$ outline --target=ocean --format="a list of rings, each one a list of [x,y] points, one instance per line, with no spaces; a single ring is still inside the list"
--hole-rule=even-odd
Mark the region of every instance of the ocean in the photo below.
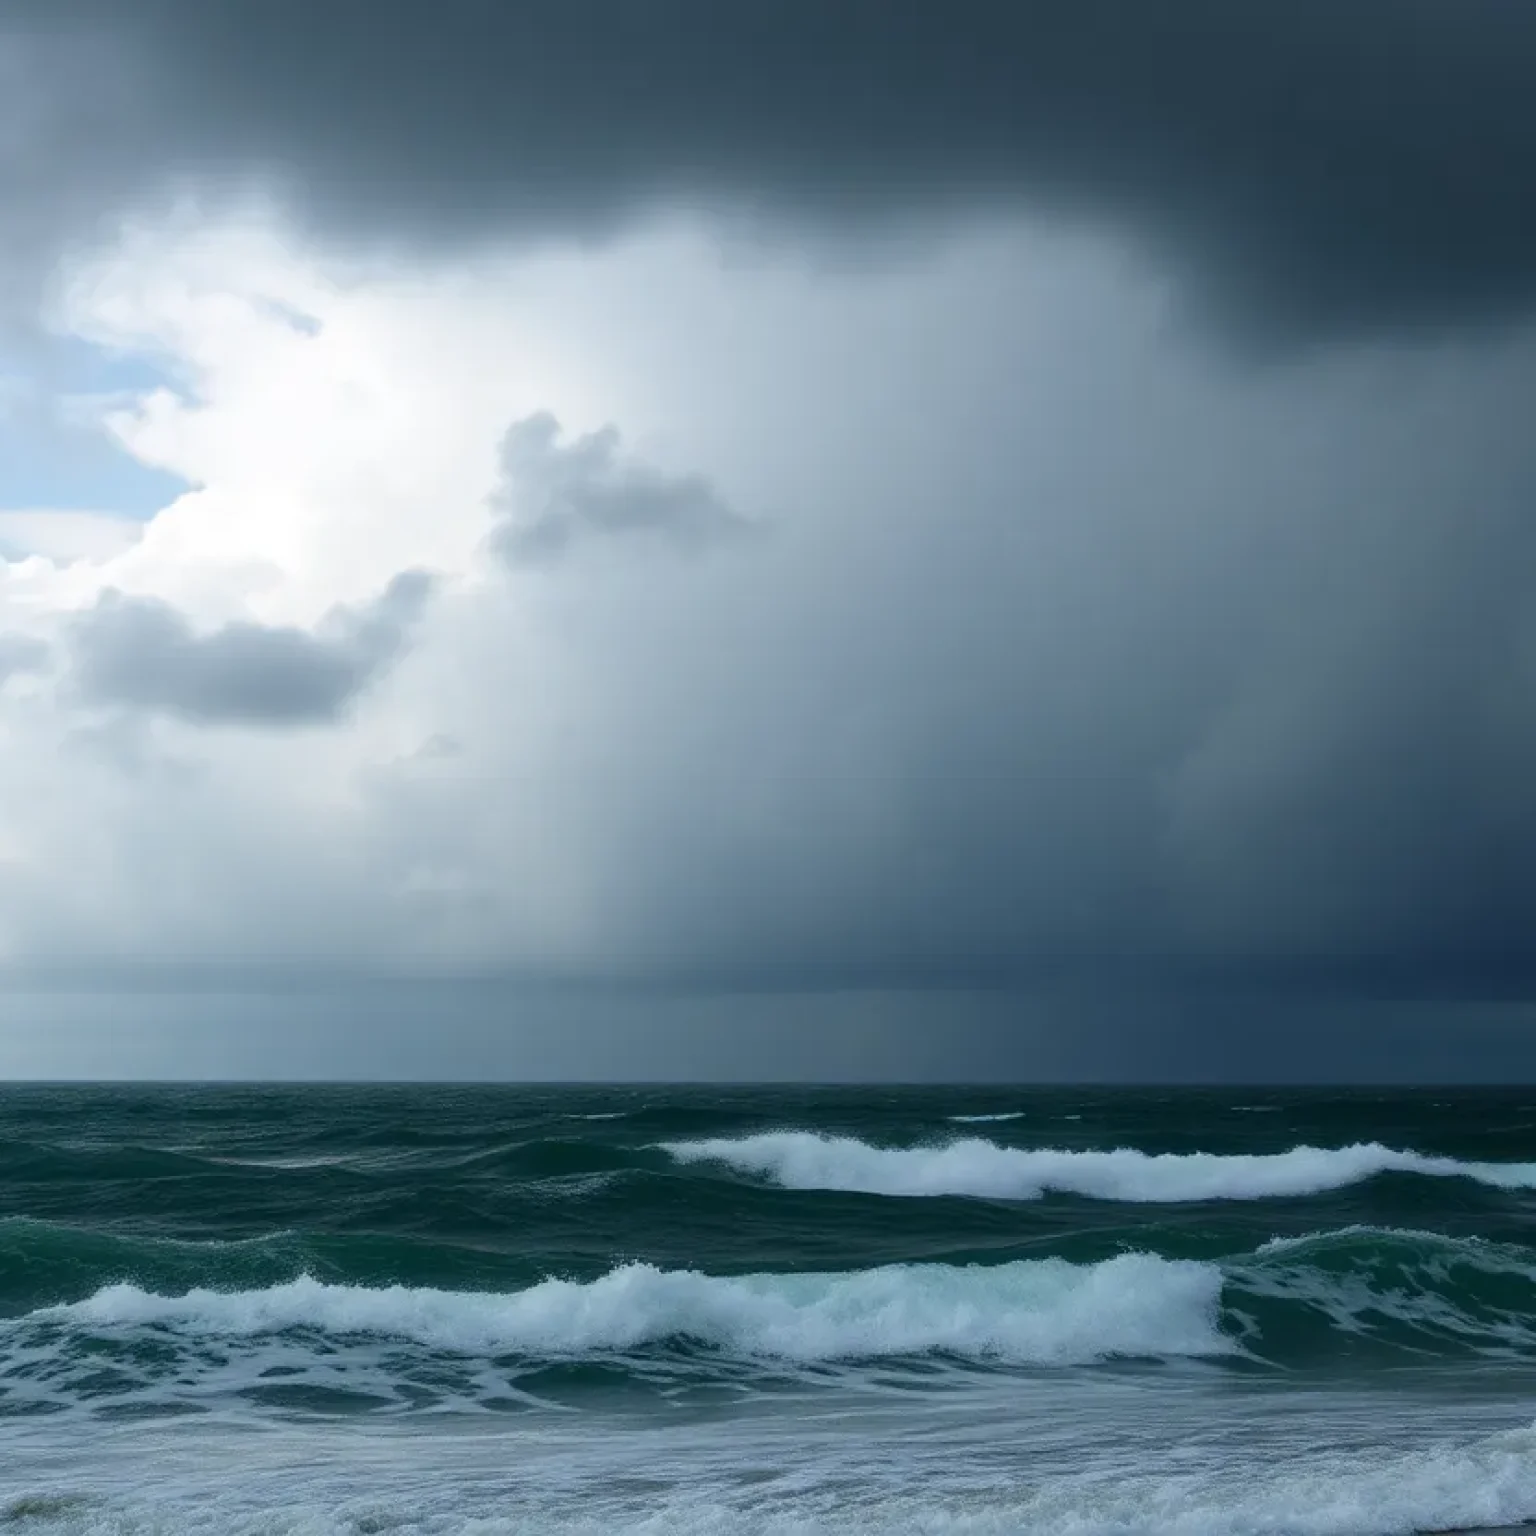
[[[1399,1533],[1536,1518],[1536,1090],[1396,1091],[1155,1089],[14,1085],[0,1089],[0,1530],[27,1536],[556,1536],[796,1536]]]

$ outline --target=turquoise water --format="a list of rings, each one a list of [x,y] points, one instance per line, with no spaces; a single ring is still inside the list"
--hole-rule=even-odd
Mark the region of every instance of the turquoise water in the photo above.
[[[830,1532],[1390,1532],[1536,1515],[1536,1091],[1161,1090],[11,1086],[0,1099],[0,1519],[34,1532],[340,1533],[384,1530],[466,1536],[535,1531]]]

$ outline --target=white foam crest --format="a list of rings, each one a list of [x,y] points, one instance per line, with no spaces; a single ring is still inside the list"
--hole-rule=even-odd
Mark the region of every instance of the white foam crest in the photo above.
[[[1008,1122],[1026,1118],[1025,1112],[1021,1111],[999,1113],[963,1115],[957,1114],[946,1117],[951,1123],[975,1124]]]
[[[1333,1190],[1389,1172],[1466,1178],[1504,1189],[1536,1188],[1536,1164],[1466,1162],[1368,1143],[1330,1149],[1302,1145],[1277,1154],[1148,1153],[1128,1148],[1094,1151],[1012,1148],[977,1138],[906,1148],[879,1147],[854,1139],[803,1132],[774,1132],[738,1137],[666,1143],[663,1149],[682,1163],[717,1162],[796,1190],[831,1190],[892,1196],[962,1196],[1024,1200],[1055,1192],[1123,1202],[1168,1203],[1296,1197]]]
[[[566,1357],[627,1350],[685,1338],[735,1355],[809,1362],[944,1353],[1011,1363],[1072,1364],[1117,1357],[1144,1358],[1224,1354],[1235,1348],[1217,1327],[1222,1274],[1212,1265],[1131,1254],[1086,1267],[1051,1258],[992,1266],[897,1265],[860,1272],[722,1277],[629,1264],[587,1283],[551,1279],[512,1294],[332,1285],[308,1277],[258,1290],[159,1295],[126,1283],[114,1285],[81,1302],[40,1310],[25,1322],[61,1323],[90,1332],[148,1328],[196,1338],[253,1339],[302,1330],[401,1339],[460,1355]]]

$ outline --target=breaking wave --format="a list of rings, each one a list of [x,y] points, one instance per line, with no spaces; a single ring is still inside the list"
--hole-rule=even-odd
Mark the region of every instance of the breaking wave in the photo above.
[[[83,1403],[158,1407],[223,1399],[317,1398],[314,1406],[483,1406],[524,1392],[531,1377],[600,1369],[610,1384],[729,1380],[739,1388],[804,1371],[891,1371],[938,1363],[950,1370],[1090,1366],[1107,1361],[1240,1360],[1248,1369],[1320,1360],[1464,1356],[1536,1359],[1536,1268],[1527,1249],[1434,1234],[1359,1227],[1270,1242],[1217,1263],[1126,1253],[1091,1264],[1048,1258],[984,1265],[898,1264],[857,1271],[723,1276],[630,1263],[585,1282],[552,1277],[511,1292],[327,1283],[306,1274],[252,1289],[196,1287],[172,1294],[122,1282],[0,1322],[0,1414]]]
[[[1214,1266],[1130,1254],[1084,1267],[1053,1259],[985,1266],[899,1265],[862,1272],[721,1277],[630,1263],[588,1283],[554,1279],[508,1294],[331,1285],[305,1276],[260,1290],[225,1292],[201,1289],[170,1297],[125,1284],[106,1287],[84,1301],[38,1310],[24,1320],[28,1327],[59,1325],[93,1334],[145,1329],[189,1339],[239,1340],[309,1331],[329,1337],[384,1337],[462,1355],[555,1357],[620,1352],[686,1342],[734,1355],[808,1362],[939,1353],[1020,1363],[1076,1364],[1109,1358],[1213,1354],[1231,1350],[1216,1328],[1221,1275]]]
[[[781,1131],[739,1137],[665,1143],[663,1149],[680,1164],[716,1163],[797,1190],[829,1190],[902,1197],[958,1196],[1031,1201],[1052,1192],[1120,1202],[1173,1203],[1291,1198],[1327,1192],[1390,1173],[1466,1179],[1504,1190],[1536,1188],[1536,1163],[1477,1163],[1364,1143],[1338,1148],[1299,1146],[1278,1154],[1149,1153],[1127,1148],[1093,1151],[1012,1148],[977,1138],[906,1148],[876,1146],[856,1139],[795,1131]]]

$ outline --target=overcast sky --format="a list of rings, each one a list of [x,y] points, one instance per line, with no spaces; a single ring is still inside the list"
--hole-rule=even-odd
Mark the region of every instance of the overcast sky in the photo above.
[[[0,0],[0,1072],[49,1075],[1492,1076],[1536,1073],[1536,33],[1527,0],[994,0],[899,8],[883,1],[275,0]]]

